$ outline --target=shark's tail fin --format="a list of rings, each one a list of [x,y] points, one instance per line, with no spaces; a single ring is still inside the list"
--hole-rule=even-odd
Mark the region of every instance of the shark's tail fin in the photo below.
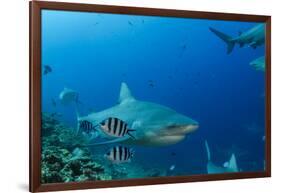
[[[234,47],[235,43],[232,39],[233,38],[229,36],[211,27],[209,29],[217,36],[224,41],[227,45],[227,54],[230,54],[232,51]]]
[[[224,163],[224,167],[226,167],[230,170],[229,171],[233,172],[237,172],[239,171],[236,160],[236,159],[234,152],[231,156],[229,161]]]
[[[211,159],[211,157],[209,147],[207,140],[205,140],[205,146],[207,154],[207,158],[209,162]]]

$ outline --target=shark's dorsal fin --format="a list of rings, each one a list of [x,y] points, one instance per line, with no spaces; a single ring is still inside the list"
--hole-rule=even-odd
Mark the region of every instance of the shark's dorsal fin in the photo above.
[[[211,156],[209,146],[207,140],[205,140],[205,146],[207,154],[207,158],[209,162],[211,160]]]
[[[133,96],[132,96],[130,91],[126,83],[122,82],[121,85],[119,98],[119,102],[120,104],[126,102],[135,100]]]
[[[231,156],[231,157],[228,163],[229,163],[228,166],[228,168],[232,170],[233,171],[238,172],[239,170],[237,166],[236,158],[234,152]]]

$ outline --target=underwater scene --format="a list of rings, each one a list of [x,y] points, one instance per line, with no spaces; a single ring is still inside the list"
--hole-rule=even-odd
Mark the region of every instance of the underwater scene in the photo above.
[[[42,79],[41,178],[41,183],[55,183],[147,178],[171,176],[182,176],[261,171],[265,170],[265,23],[150,16],[51,10],[42,10],[42,59],[41,63]]]

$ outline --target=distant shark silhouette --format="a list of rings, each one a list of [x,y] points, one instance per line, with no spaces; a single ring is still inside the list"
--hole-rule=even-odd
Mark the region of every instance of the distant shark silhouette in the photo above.
[[[64,87],[64,89],[60,92],[59,96],[59,100],[60,100],[62,104],[67,105],[73,102],[78,103],[79,103],[79,96],[77,92],[71,89]]]
[[[208,144],[206,140],[205,141],[205,146],[206,148],[208,161],[207,166],[207,170],[208,174],[228,173],[235,172],[239,172],[239,170],[237,166],[235,154],[233,153],[229,161],[224,163],[222,167],[215,165],[211,160],[211,156]]]
[[[78,117],[78,122],[83,120],[87,120],[94,124],[98,124],[109,117],[115,117],[120,119],[126,122],[130,128],[135,130],[133,134],[135,139],[128,137],[123,137],[99,143],[95,143],[90,145],[100,145],[112,143],[122,142],[128,144],[134,145],[153,146],[163,146],[175,144],[185,139],[186,135],[191,133],[198,128],[198,122],[197,122],[186,116],[178,113],[175,111],[167,107],[158,104],[136,100],[132,95],[126,83],[122,83],[120,93],[119,100],[119,104],[117,105],[97,113],[92,113],[87,116],[83,117]],[[79,132],[79,126],[78,128],[78,134]]]
[[[227,52],[229,55],[232,51],[236,43],[240,45],[240,47],[244,47],[242,46],[247,45],[255,49],[257,47],[264,44],[265,40],[265,25],[263,24],[259,24],[245,32],[239,33],[239,35],[238,36],[233,38],[211,27],[209,29],[217,36],[224,41],[227,45]]]
[[[265,70],[265,57],[263,56],[261,57],[260,57],[256,59],[251,62],[250,63],[251,66],[255,68],[255,70],[262,71],[264,72]]]

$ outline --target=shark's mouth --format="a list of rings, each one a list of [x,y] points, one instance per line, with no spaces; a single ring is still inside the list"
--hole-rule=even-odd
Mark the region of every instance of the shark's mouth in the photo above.
[[[142,145],[151,146],[163,146],[172,145],[177,143],[185,139],[186,135],[193,132],[198,129],[199,125],[195,124],[191,124],[187,125],[171,125],[162,129],[156,133],[150,133],[143,138],[144,139],[139,141]]]

